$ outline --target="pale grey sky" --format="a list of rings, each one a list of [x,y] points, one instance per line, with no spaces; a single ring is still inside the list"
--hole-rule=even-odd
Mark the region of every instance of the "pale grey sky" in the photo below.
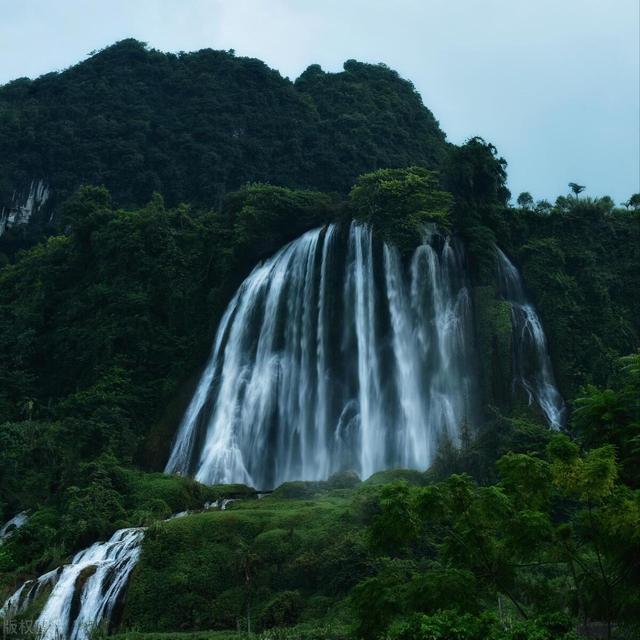
[[[348,58],[386,63],[413,82],[453,143],[477,134],[494,143],[509,162],[509,185],[514,195],[527,189],[536,199],[566,193],[568,181],[584,183],[590,196],[610,194],[618,203],[640,188],[640,2],[631,0],[0,0],[0,84],[21,76],[33,77],[80,62],[89,52],[130,36],[164,51],[235,48],[237,54],[258,57],[293,80],[311,63],[320,63],[325,70],[337,71]]]

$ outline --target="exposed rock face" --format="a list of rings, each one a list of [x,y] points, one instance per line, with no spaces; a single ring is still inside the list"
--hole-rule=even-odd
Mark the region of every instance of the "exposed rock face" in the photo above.
[[[50,190],[47,184],[41,179],[31,181],[29,188],[22,191],[18,191],[14,192],[11,202],[8,206],[0,208],[0,236],[2,236],[7,229],[15,226],[27,224],[45,210],[45,206],[50,199]]]

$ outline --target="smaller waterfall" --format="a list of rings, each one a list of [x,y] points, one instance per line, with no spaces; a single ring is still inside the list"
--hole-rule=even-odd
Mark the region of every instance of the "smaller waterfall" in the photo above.
[[[28,518],[28,511],[24,511],[19,513],[12,518],[3,525],[0,529],[0,544],[4,540],[10,537],[15,531],[21,527],[27,522]]]
[[[70,563],[47,573],[34,580],[28,580],[0,607],[0,620],[6,620],[24,612],[41,595],[50,590],[47,600],[35,624],[40,640],[88,640],[93,630],[104,622],[111,624],[116,607],[120,601],[132,570],[139,559],[145,527],[118,529],[107,542],[98,542],[76,554]],[[203,504],[203,510],[225,510],[235,499],[222,498]],[[172,515],[167,521],[188,516],[196,511],[184,511]]]
[[[532,304],[528,301],[520,274],[514,265],[501,250],[497,247],[498,263],[498,279],[501,296],[510,304],[513,330],[514,381],[522,387],[527,394],[530,404],[536,402],[546,417],[549,426],[558,430],[563,424],[566,410],[564,402],[556,386],[544,331],[540,320]]]
[[[20,588],[11,596],[6,600],[4,604],[0,609],[0,619],[5,619],[10,618],[26,610],[29,605],[42,593],[48,588],[53,587],[57,582],[63,567],[58,568],[45,574],[34,580],[29,580],[22,584]]]
[[[112,614],[130,574],[138,559],[144,532],[143,528],[129,528],[117,531],[108,542],[99,542],[76,554],[71,563],[43,575],[36,580],[26,582],[7,600],[0,611],[0,618],[11,617],[22,612],[42,593],[48,588],[53,588],[36,622],[42,640],[84,640],[89,639],[92,629],[104,621],[110,621]]]

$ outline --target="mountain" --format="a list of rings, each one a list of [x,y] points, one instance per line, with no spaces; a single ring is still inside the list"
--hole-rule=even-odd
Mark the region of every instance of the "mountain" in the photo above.
[[[436,169],[443,161],[447,148],[445,136],[411,84],[386,66],[347,61],[341,73],[324,73],[317,64],[310,67],[294,83],[256,59],[236,57],[233,52],[203,50],[193,53],[164,54],[135,40],[124,40],[94,54],[81,63],[59,73],[51,73],[34,80],[18,79],[0,88],[0,231],[30,219],[40,227],[59,226],[59,205],[83,184],[104,185],[110,190],[115,206],[138,207],[148,202],[154,192],[161,192],[170,207],[185,201],[203,208],[218,208],[225,194],[251,181],[345,193],[359,174],[382,167],[397,167],[419,164]]]
[[[640,440],[640,214],[582,194],[536,203],[524,194],[510,207],[506,161],[481,137],[451,146],[411,85],[386,67],[349,61],[338,75],[311,66],[293,83],[256,61],[221,52],[165,54],[128,39],[61,73],[0,87],[3,259],[0,268],[0,551],[0,615],[8,637],[25,637],[36,625],[43,639],[232,640],[246,639],[423,640],[575,640],[578,635],[633,638],[640,623],[640,473],[637,465]]]

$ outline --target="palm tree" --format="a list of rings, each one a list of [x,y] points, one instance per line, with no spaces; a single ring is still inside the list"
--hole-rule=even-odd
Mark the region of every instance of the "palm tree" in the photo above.
[[[571,188],[577,199],[578,195],[587,187],[578,184],[574,182],[570,182],[568,185]]]

